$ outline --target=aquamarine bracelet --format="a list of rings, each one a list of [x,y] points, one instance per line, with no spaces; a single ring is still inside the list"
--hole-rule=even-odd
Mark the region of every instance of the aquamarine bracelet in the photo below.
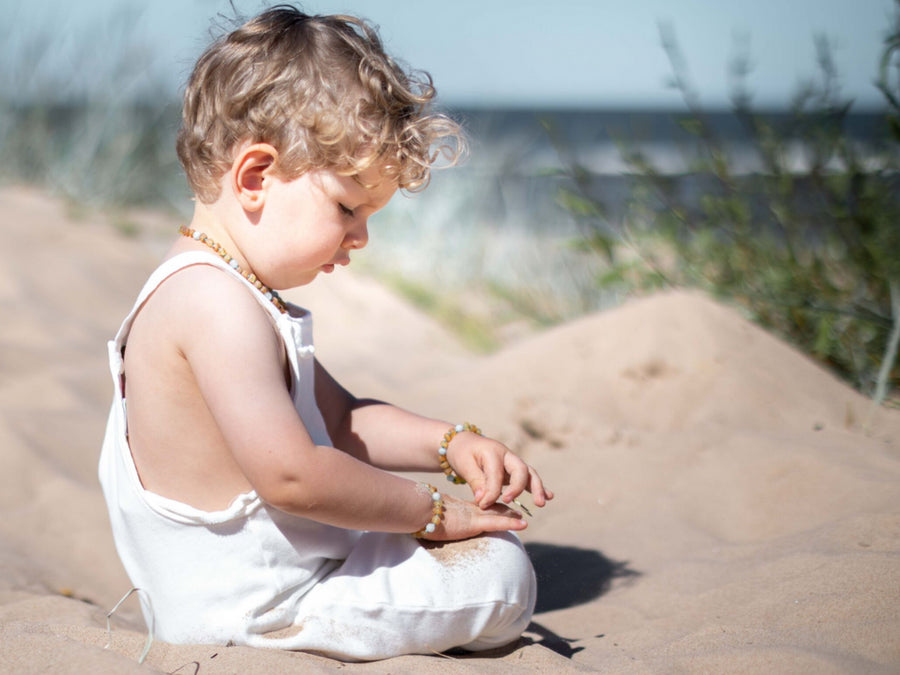
[[[446,476],[447,480],[455,484],[465,484],[466,480],[456,474],[446,457],[450,441],[459,433],[470,431],[480,436],[483,435],[480,429],[474,425],[466,422],[450,428],[445,434],[438,450],[440,458],[440,466]]]
[[[412,534],[417,538],[422,538],[429,534],[433,533],[441,522],[443,518],[444,505],[442,496],[436,487],[425,483],[421,483],[429,490],[433,505],[432,510],[432,518],[422,529]]]

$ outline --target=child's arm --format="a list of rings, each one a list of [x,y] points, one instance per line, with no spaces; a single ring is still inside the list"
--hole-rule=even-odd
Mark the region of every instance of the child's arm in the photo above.
[[[374,466],[388,470],[407,471],[439,471],[439,444],[451,425],[443,421],[426,418],[388,404],[366,399],[356,399],[333,378],[321,365],[317,363],[316,378],[316,397],[335,446]],[[455,436],[448,448],[448,460],[458,474],[467,480],[480,507],[487,508],[501,499],[508,504],[526,490],[530,492],[535,505],[542,507],[554,496],[544,485],[537,471],[499,442],[466,431]]]
[[[190,366],[205,406],[198,409],[194,424],[214,424],[244,475],[265,502],[289,513],[345,528],[394,532],[418,532],[432,517],[431,495],[415,482],[392,475],[335,448],[315,445],[295,409],[284,376],[284,348],[267,315],[245,289],[232,280],[222,280],[220,271],[186,273],[190,280],[189,293],[179,294],[176,306],[171,308],[172,323],[167,328],[174,345]],[[518,513],[500,505],[485,511],[471,504],[447,497],[444,521],[432,538],[459,539],[490,531],[519,530],[526,526]]]

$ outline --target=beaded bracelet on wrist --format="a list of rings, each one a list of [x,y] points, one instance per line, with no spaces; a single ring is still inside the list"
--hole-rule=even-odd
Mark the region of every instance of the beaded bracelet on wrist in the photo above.
[[[413,537],[420,538],[433,533],[441,522],[443,518],[444,505],[442,496],[435,486],[424,483],[422,485],[426,487],[430,491],[430,495],[432,500],[432,519],[420,530],[413,533]]]
[[[440,458],[440,467],[444,472],[448,481],[457,484],[465,484],[466,480],[457,475],[449,463],[446,456],[450,441],[459,433],[470,431],[480,436],[483,432],[476,426],[467,422],[450,428],[443,438],[438,451]]]

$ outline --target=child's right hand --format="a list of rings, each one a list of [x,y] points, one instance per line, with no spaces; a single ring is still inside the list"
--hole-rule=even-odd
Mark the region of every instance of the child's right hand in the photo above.
[[[473,502],[468,502],[443,494],[444,517],[440,526],[436,528],[435,532],[427,535],[423,538],[433,541],[450,541],[466,539],[488,532],[525,529],[527,525],[522,514],[500,503],[493,504],[484,510]]]
[[[457,435],[449,445],[447,459],[450,464],[472,489],[475,502],[485,510],[495,503],[510,504],[525,491],[530,492],[535,506],[542,507],[554,497],[553,492],[545,487],[538,472],[503,444],[493,439],[475,433],[465,432]]]

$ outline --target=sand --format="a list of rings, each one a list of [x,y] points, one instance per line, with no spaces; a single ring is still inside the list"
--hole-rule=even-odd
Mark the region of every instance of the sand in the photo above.
[[[105,615],[131,587],[115,554],[95,470],[110,392],[105,346],[160,254],[162,238],[176,223],[153,214],[131,214],[140,234],[128,238],[108,219],[81,213],[29,188],[0,190],[0,317],[0,673],[170,672],[181,673],[468,673],[669,672],[890,673],[900,671],[900,412],[881,409],[867,434],[861,428],[869,402],[804,356],[710,298],[682,291],[656,295],[518,341],[489,357],[470,355],[439,326],[376,283],[346,269],[287,295],[315,312],[318,354],[327,368],[356,393],[376,396],[454,421],[470,420],[507,442],[538,466],[559,497],[535,516],[523,536],[538,571],[541,589],[534,622],[520,643],[497,653],[472,657],[413,656],[366,664],[346,664],[307,654],[207,645],[152,645],[144,666],[137,665],[146,634],[133,597],[115,615],[109,649]]]

